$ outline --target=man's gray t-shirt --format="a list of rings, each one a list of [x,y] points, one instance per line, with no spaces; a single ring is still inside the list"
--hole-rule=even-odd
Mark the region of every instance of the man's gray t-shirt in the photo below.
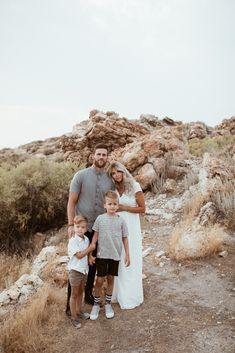
[[[97,258],[112,259],[118,261],[120,260],[122,247],[122,237],[128,237],[128,229],[125,221],[118,215],[109,215],[106,213],[98,216],[94,224],[93,229],[94,231],[98,232],[98,239]]]
[[[78,193],[78,201],[76,207],[76,214],[80,214],[86,217],[88,221],[88,230],[91,231],[95,220],[97,216],[105,212],[104,205],[104,196],[107,191],[115,189],[113,182],[105,171],[98,172],[94,166],[85,169],[77,172],[74,176],[71,182],[70,188],[70,192],[74,192]]]

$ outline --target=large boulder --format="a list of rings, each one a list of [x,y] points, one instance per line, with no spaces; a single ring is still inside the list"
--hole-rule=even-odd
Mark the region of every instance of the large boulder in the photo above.
[[[125,147],[117,149],[111,154],[111,159],[117,160],[124,164],[126,167],[140,183],[143,190],[149,189],[159,177],[166,177],[166,169],[177,178],[178,176],[182,176],[185,172],[185,168],[179,165],[175,165],[176,161],[180,161],[180,158],[167,158],[171,155],[183,157],[185,153],[183,129],[182,131],[177,127],[163,127],[139,138],[138,140],[128,144]],[[167,165],[168,161],[170,165]]]
[[[87,165],[91,164],[90,157],[94,149],[94,146],[99,143],[105,143],[112,151],[117,148],[121,147],[133,142],[140,137],[149,133],[145,127],[135,122],[130,121],[122,116],[122,118],[114,112],[109,112],[105,113],[95,110],[91,111],[88,123],[84,127],[83,134],[67,136],[65,135],[60,138],[61,146],[65,154],[65,160],[74,160]]]

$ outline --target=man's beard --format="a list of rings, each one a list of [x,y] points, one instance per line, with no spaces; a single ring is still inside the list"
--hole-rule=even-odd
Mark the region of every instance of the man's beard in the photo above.
[[[95,159],[94,164],[97,168],[101,168],[105,167],[106,163],[106,161],[102,160],[96,161]]]

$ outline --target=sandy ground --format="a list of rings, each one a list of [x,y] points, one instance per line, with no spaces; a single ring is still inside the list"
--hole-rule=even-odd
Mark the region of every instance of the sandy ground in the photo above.
[[[50,346],[50,351],[57,353],[122,353],[126,352],[131,353],[153,352],[162,353],[233,353],[235,349],[235,298],[234,265],[235,244],[234,234],[230,239],[230,243],[223,247],[228,250],[228,255],[223,258],[218,255],[202,260],[180,263],[171,260],[166,256],[160,259],[156,258],[156,252],[160,250],[166,251],[170,233],[173,225],[152,223],[143,218],[142,225],[144,236],[143,244],[145,248],[152,247],[151,251],[144,259],[144,302],[140,307],[130,310],[121,310],[117,304],[113,305],[115,312],[115,317],[110,320],[106,320],[103,308],[97,321],[84,321],[81,329],[77,330],[72,327],[70,321],[64,314],[57,327],[50,328],[54,341],[53,346]],[[91,307],[86,305],[86,310],[90,311]]]

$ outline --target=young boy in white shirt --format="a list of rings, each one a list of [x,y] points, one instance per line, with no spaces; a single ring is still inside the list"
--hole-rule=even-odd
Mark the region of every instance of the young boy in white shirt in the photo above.
[[[82,216],[76,216],[74,219],[74,228],[75,236],[69,239],[68,248],[69,264],[68,262],[69,279],[71,287],[70,309],[71,311],[71,319],[73,326],[78,329],[82,326],[79,320],[79,317],[87,319],[89,318],[89,314],[81,311],[81,308],[83,300],[83,296],[84,288],[89,267],[88,266],[88,254],[96,248],[94,244],[89,245],[89,239],[84,235],[87,230],[87,220]]]

